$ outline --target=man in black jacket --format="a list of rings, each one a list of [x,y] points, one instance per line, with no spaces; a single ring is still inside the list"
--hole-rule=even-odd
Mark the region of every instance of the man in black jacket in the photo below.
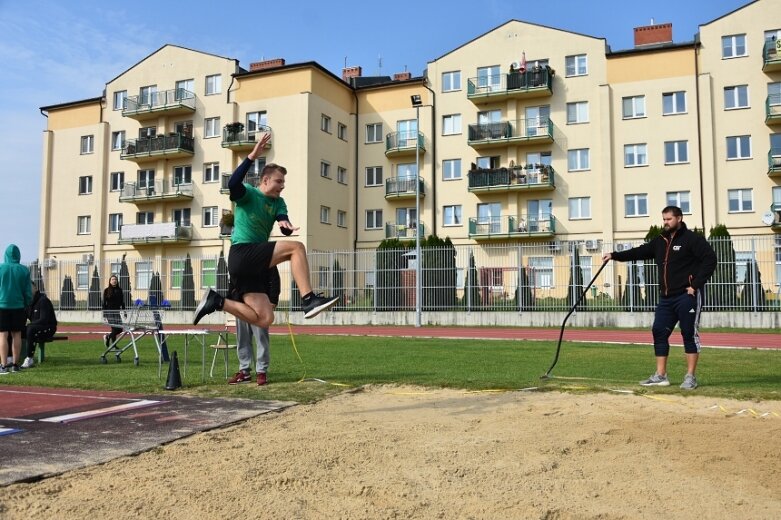
[[[38,290],[37,284],[32,283],[33,294],[33,298],[28,317],[31,320],[26,329],[27,347],[27,356],[21,368],[30,368],[34,366],[34,354],[37,342],[44,342],[52,338],[56,332],[57,326],[57,321],[54,309],[52,303],[46,295]]]
[[[684,223],[681,208],[669,205],[662,210],[664,228],[663,233],[651,241],[627,251],[607,253],[602,257],[605,262],[610,260],[627,261],[654,259],[658,267],[660,299],[655,311],[655,317],[652,329],[656,359],[656,373],[639,384],[645,386],[670,386],[667,374],[667,363],[670,347],[669,338],[676,324],[680,325],[687,361],[687,373],[681,385],[681,389],[694,390],[697,386],[695,374],[701,345],[698,330],[704,286],[715,270],[717,259],[715,252],[705,238],[689,230]]]

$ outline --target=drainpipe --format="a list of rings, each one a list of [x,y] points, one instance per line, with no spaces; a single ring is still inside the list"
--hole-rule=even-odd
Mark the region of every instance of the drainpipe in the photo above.
[[[432,169],[432,179],[431,183],[432,187],[432,234],[436,235],[437,223],[436,210],[437,206],[436,191],[436,182],[437,178],[436,171],[436,110],[435,108],[436,104],[435,100],[436,96],[435,92],[428,85],[428,80],[426,75],[423,85],[426,89],[430,91],[432,95],[431,109],[432,127],[431,141],[432,145],[431,161]]]
[[[359,100],[355,87],[351,85],[355,102],[355,128],[354,132],[355,136],[354,141],[355,152],[354,165],[355,174],[354,215],[354,229],[353,252],[357,253],[357,243],[359,224],[360,221],[358,207],[360,181],[359,162]],[[357,287],[357,269],[353,268],[353,287]]]
[[[695,64],[695,92],[697,112],[697,134],[698,154],[700,193],[700,204],[701,222],[703,233],[706,233],[705,223],[704,184],[703,175],[702,152],[701,115],[700,102],[699,75],[698,58],[699,48],[699,34],[696,36],[694,58]]]

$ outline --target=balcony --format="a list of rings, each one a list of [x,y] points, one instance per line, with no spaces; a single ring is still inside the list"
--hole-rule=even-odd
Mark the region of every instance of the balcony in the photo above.
[[[517,146],[553,143],[553,125],[549,118],[534,118],[530,119],[520,119],[513,123],[506,121],[490,123],[468,125],[468,143],[472,148],[481,149],[513,145]]]
[[[121,226],[119,241],[120,244],[144,245],[150,245],[166,243],[189,243],[192,238],[192,227],[180,225],[174,222],[165,222],[167,223],[145,224],[129,224]]]
[[[768,177],[781,177],[781,149],[771,149],[768,153]]]
[[[766,100],[766,118],[765,120],[766,124],[771,125],[781,124],[781,94],[770,94]]]
[[[549,191],[555,189],[554,176],[555,171],[551,166],[539,164],[527,164],[529,165],[505,168],[485,169],[476,169],[468,171],[468,191],[474,193],[521,191]]]
[[[392,223],[390,222],[385,224],[385,238],[390,239],[395,238],[401,240],[412,240],[416,239],[416,234],[418,227],[413,223],[410,225]],[[421,222],[419,226],[422,240],[425,236],[425,225]]]
[[[407,156],[416,154],[416,141],[419,149],[420,156],[425,153],[425,141],[424,134],[420,132],[417,133],[417,142],[414,132],[395,132],[387,135],[385,140],[386,144],[386,149],[385,154],[387,158],[394,157]]]
[[[183,89],[174,89],[161,92],[153,92],[143,96],[129,96],[126,100],[125,107],[123,108],[122,115],[139,121],[156,118],[162,115],[168,115],[191,114],[195,112],[195,107],[196,97],[194,93]]]
[[[251,173],[251,172],[246,175],[244,179],[244,183],[247,183],[255,187],[259,186],[260,180],[260,173]],[[229,194],[230,191],[228,185],[229,180],[232,174],[227,174],[225,173],[221,175],[221,181],[220,194]]]
[[[385,199],[404,199],[415,198],[416,194],[416,181],[418,184],[421,198],[425,196],[425,186],[422,178],[418,177],[397,177],[386,179],[385,184]]]
[[[467,98],[476,104],[480,104],[510,99],[549,97],[553,94],[552,88],[554,73],[550,67],[542,67],[522,72],[515,72],[491,76],[483,78],[468,78],[467,83]]]
[[[171,159],[186,157],[192,157],[194,153],[194,141],[192,137],[178,133],[172,133],[167,136],[162,135],[150,138],[128,139],[121,153],[121,158],[134,161],[138,163],[153,160],[160,158]]]
[[[265,125],[258,125],[255,129],[246,131],[244,129],[244,125],[240,123],[231,123],[224,126],[223,130],[221,146],[235,151],[250,150],[255,147],[257,134],[270,133],[272,129]],[[271,149],[271,140],[265,145],[264,149]]]
[[[119,202],[128,202],[137,204],[152,203],[163,201],[189,201],[193,199],[193,183],[174,183],[170,181],[156,181],[153,186],[148,186],[140,187],[135,183],[125,183],[122,188],[119,198]]]
[[[781,39],[766,41],[763,50],[763,65],[762,70],[765,72],[781,71]]]
[[[555,217],[551,215],[545,219],[535,216],[522,215],[518,217],[512,216],[503,216],[484,218],[469,218],[469,238],[476,240],[500,240],[534,238],[549,238],[555,236]]]
[[[774,214],[774,219],[771,225],[771,229],[776,232],[781,232],[781,202],[776,202],[771,205],[770,211]]]

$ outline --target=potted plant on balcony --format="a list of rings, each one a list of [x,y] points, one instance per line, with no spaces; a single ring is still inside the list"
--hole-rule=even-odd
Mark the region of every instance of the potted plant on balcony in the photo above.
[[[234,122],[226,124],[225,128],[227,132],[227,141],[238,141],[238,134],[244,130],[244,124],[240,122]]]
[[[220,225],[220,234],[222,235],[231,236],[234,225],[234,213],[230,211],[226,211],[222,216],[219,223]]]

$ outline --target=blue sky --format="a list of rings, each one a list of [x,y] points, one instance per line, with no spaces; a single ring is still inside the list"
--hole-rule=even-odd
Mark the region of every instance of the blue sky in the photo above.
[[[13,242],[21,247],[23,263],[38,257],[42,133],[46,123],[38,107],[101,96],[105,83],[165,44],[169,43],[240,60],[243,68],[253,61],[281,57],[289,63],[315,61],[339,76],[344,65],[361,65],[364,75],[389,75],[406,70],[420,76],[428,62],[513,18],[606,39],[613,50],[632,48],[634,26],[671,22],[675,42],[691,41],[699,26],[751,2],[747,0],[657,0],[652,2],[549,0],[545,2],[485,0],[434,2],[381,3],[351,0],[266,2],[236,0],[229,2],[175,2],[136,0],[130,2],[25,0],[0,0],[0,61],[3,78],[0,87],[0,177],[2,181],[2,203],[0,207],[0,249]]]

